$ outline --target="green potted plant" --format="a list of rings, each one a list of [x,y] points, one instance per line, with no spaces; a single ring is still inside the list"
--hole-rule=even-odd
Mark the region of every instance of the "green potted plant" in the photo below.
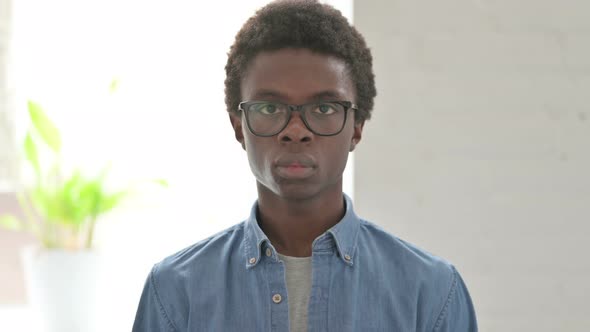
[[[24,158],[34,173],[34,179],[32,185],[24,185],[22,190],[17,190],[17,197],[25,219],[20,219],[13,215],[0,215],[0,225],[6,228],[30,232],[36,237],[44,248],[51,249],[84,250],[92,248],[94,232],[97,219],[117,206],[130,194],[132,188],[116,191],[109,191],[106,184],[108,167],[97,175],[91,176],[86,175],[78,168],[66,174],[61,157],[61,137],[59,132],[38,103],[28,101],[28,111],[32,126],[27,133],[23,143]],[[40,159],[41,152],[48,156],[49,162],[45,166]]]
[[[23,261],[27,291],[32,309],[36,310],[48,332],[89,331],[96,318],[96,291],[101,287],[95,287],[101,272],[101,259],[94,247],[93,241],[95,226],[100,218],[121,204],[132,192],[137,183],[124,189],[111,190],[107,184],[108,166],[97,174],[91,175],[85,174],[81,168],[67,169],[62,158],[62,142],[60,132],[39,104],[28,100],[28,113],[31,125],[25,137],[22,147],[22,152],[26,172],[32,173],[33,179],[16,191],[20,207],[25,218],[21,219],[14,215],[0,215],[0,226],[17,231],[31,232],[38,240],[39,246],[27,248],[23,251]],[[158,184],[166,187],[165,180],[152,180]]]

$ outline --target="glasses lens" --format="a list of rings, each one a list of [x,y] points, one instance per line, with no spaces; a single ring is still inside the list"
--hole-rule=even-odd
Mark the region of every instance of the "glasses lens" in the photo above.
[[[248,123],[254,134],[262,136],[270,136],[279,133],[285,126],[289,120],[289,106],[279,103],[261,101],[244,103],[242,107],[246,114]],[[310,130],[315,133],[321,135],[333,135],[339,132],[342,128],[344,124],[346,112],[346,107],[339,103],[333,102],[320,103],[303,105],[302,114]]]
[[[280,131],[288,119],[288,111],[286,106],[281,104],[269,102],[254,102],[246,105],[245,109],[251,129],[255,134],[262,135],[269,135],[277,133]]]
[[[311,104],[307,106],[304,111],[305,113],[305,117],[311,130],[321,135],[331,135],[340,131],[344,123],[346,110],[344,106],[338,103],[321,103],[317,104]]]

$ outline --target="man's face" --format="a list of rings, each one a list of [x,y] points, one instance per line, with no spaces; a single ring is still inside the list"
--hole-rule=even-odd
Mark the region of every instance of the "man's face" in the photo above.
[[[306,200],[331,192],[342,190],[342,176],[347,160],[348,154],[361,139],[363,123],[354,124],[354,111],[349,110],[344,128],[337,136],[317,136],[305,126],[299,112],[293,112],[289,123],[279,134],[269,137],[259,137],[250,132],[246,124],[245,116],[242,111],[238,115],[231,113],[230,117],[237,139],[248,154],[250,167],[258,183],[259,190],[279,196],[287,199]],[[242,101],[271,101],[294,105],[298,105],[322,101],[347,101],[356,102],[354,89],[345,63],[336,57],[314,53],[306,49],[281,49],[276,51],[259,53],[251,62],[241,85]]]

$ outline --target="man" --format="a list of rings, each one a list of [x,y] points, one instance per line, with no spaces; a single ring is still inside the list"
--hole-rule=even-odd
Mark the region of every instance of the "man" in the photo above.
[[[258,198],[247,220],[165,259],[154,266],[146,282],[133,328],[134,332],[238,331],[477,331],[475,315],[467,289],[454,266],[385,232],[375,225],[356,216],[350,199],[342,193],[342,176],[348,155],[361,140],[364,122],[370,117],[375,91],[371,54],[362,37],[337,10],[314,1],[277,1],[264,7],[245,23],[231,48],[226,68],[226,103],[236,139],[247,153],[251,170],[257,181]],[[237,199],[228,191],[228,201]]]

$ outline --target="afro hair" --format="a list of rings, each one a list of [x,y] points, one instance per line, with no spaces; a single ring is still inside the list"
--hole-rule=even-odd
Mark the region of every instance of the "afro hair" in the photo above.
[[[322,54],[334,56],[342,60],[346,63],[350,76],[355,88],[358,110],[355,114],[355,121],[361,122],[370,118],[376,94],[374,75],[372,69],[372,56],[362,36],[347,20],[340,12],[331,6],[312,0],[279,0],[270,3],[258,10],[243,26],[236,36],[235,41],[230,50],[225,68],[226,73],[225,86],[225,99],[227,110],[237,112],[238,105],[241,100],[241,83],[251,61],[259,52],[278,50],[284,48],[304,48]]]

